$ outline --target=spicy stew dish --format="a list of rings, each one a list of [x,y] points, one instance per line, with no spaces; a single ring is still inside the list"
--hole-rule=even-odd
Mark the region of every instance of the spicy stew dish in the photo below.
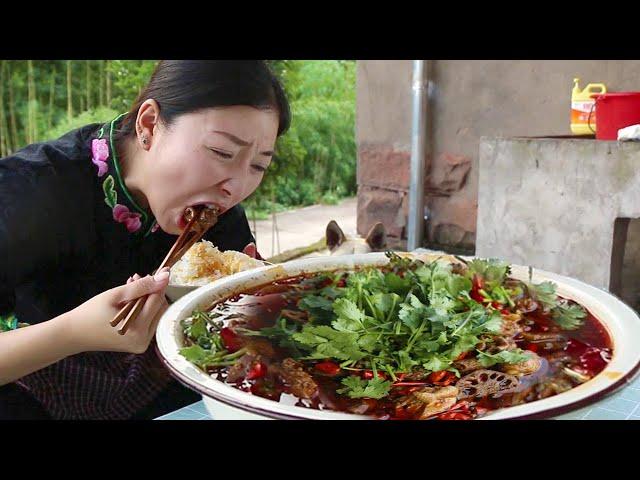
[[[562,393],[590,380],[607,366],[612,354],[611,340],[602,324],[581,305],[557,295],[554,282],[535,283],[510,278],[510,265],[497,259],[423,262],[388,252],[388,265],[308,274],[280,280],[216,302],[204,311],[197,310],[181,322],[184,339],[183,356],[212,377],[254,395],[300,407],[365,415],[380,419],[414,419],[463,420],[478,418],[493,410],[531,402]]]

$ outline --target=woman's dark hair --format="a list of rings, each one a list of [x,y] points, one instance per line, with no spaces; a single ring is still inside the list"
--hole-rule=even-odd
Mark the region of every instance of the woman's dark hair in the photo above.
[[[118,130],[117,137],[121,139],[135,134],[135,123],[140,106],[145,100],[152,99],[158,103],[160,110],[160,120],[169,127],[178,116],[213,107],[244,105],[266,110],[271,109],[278,111],[279,120],[278,137],[286,132],[290,125],[290,107],[281,83],[271,70],[265,61],[233,60],[163,60],[158,63],[148,83],[125,116]]]

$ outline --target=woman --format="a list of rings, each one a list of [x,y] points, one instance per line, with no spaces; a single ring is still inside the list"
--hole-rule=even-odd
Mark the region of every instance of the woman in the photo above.
[[[188,205],[216,205],[222,212],[217,224],[204,236],[222,250],[256,251],[245,214],[239,204],[257,188],[272,158],[276,138],[287,130],[291,116],[283,88],[263,61],[162,61],[129,112],[106,124],[90,124],[53,141],[31,145],[0,161],[0,321],[5,327],[0,336],[0,418],[107,419],[151,418],[198,400],[198,396],[176,384],[162,366],[151,343],[158,320],[167,307],[164,292],[170,278],[167,271],[141,277],[158,266],[185,225],[181,215]],[[150,295],[140,316],[124,336],[108,324],[126,301],[145,295]]]

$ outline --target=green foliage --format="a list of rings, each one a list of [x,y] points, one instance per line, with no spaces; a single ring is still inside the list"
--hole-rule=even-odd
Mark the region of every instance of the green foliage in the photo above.
[[[114,60],[110,62],[109,70],[112,74],[114,91],[115,93],[111,100],[111,107],[121,112],[127,111],[135,100],[142,89],[149,80],[158,61],[140,60]]]
[[[270,61],[271,67],[282,79],[291,105],[292,123],[289,131],[278,140],[273,161],[266,174],[262,185],[246,202],[249,208],[260,209],[274,208],[275,204],[291,206],[308,205],[322,201],[326,203],[336,203],[339,198],[354,195],[356,190],[355,99],[355,61],[315,61]]]
[[[115,118],[120,113],[122,113],[106,107],[98,107],[98,108],[83,112],[69,119],[65,118],[56,126],[44,134],[42,140],[56,139],[70,131],[92,123],[105,123]]]

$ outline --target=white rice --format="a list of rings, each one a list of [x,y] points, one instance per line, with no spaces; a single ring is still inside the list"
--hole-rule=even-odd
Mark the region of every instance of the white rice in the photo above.
[[[234,273],[264,266],[262,262],[240,252],[230,250],[222,252],[209,241],[203,240],[193,245],[186,253],[171,269],[171,285],[200,286],[206,285],[220,278]]]

